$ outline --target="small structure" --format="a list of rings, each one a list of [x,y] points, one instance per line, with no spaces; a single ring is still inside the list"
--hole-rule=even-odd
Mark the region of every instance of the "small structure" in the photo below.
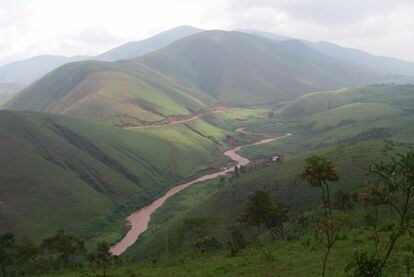
[[[272,155],[264,155],[258,156],[251,160],[251,165],[256,167],[261,166],[269,166],[276,163],[280,162],[282,160],[282,156],[278,154],[274,154]]]

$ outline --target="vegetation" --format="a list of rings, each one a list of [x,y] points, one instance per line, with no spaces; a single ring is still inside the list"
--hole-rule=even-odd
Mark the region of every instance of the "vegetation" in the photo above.
[[[5,234],[1,237],[0,260],[3,271],[25,274],[129,276],[140,275],[263,275],[278,272],[283,276],[355,275],[368,276],[407,274],[412,271],[414,253],[411,246],[413,157],[413,86],[373,85],[365,87],[314,93],[301,97],[280,109],[281,104],[255,108],[241,108],[206,114],[202,117],[180,124],[141,127],[127,130],[104,124],[47,114],[3,111],[0,118],[0,146],[5,153],[0,161],[3,170],[0,174],[0,227],[17,235]],[[30,89],[41,95],[49,85],[65,84],[45,98],[29,98],[29,90],[20,96],[31,101],[15,99],[23,107],[62,113],[63,107],[68,105],[68,114],[122,126],[166,123],[169,115],[180,115],[175,120],[206,110],[217,100],[236,104],[255,103],[247,80],[238,96],[229,100],[222,87],[238,89],[237,85],[217,83],[213,77],[197,76],[199,70],[184,58],[177,65],[176,56],[195,42],[190,37],[138,60],[115,64],[97,63],[83,63],[68,65],[41,80]],[[264,167],[237,167],[234,174],[193,186],[169,199],[153,216],[149,229],[119,260],[108,254],[109,244],[98,241],[114,242],[125,232],[122,220],[129,212],[154,200],[172,186],[223,166],[228,160],[220,153],[231,144],[240,144],[286,134],[294,134],[268,144],[247,147],[240,152],[249,157],[279,155],[282,160]],[[252,48],[257,44],[267,48],[267,42],[251,41],[245,35],[210,32],[195,38],[211,44],[211,36],[220,44],[232,49],[232,39],[247,40]],[[162,76],[153,77],[151,66],[164,73],[169,73],[169,68],[159,66],[158,55],[171,60],[177,67],[171,76],[176,79],[157,82]],[[91,108],[86,99],[93,96],[97,98],[98,111]],[[270,102],[268,93],[253,94]],[[367,177],[364,169],[370,164],[371,176]],[[373,163],[386,158],[390,163]],[[283,53],[286,49],[280,44],[277,49]],[[323,86],[336,87],[336,81]],[[63,227],[68,233],[55,231]],[[189,70],[195,75],[187,79]],[[272,59],[281,53],[272,52]],[[407,153],[392,159],[398,153]]]
[[[302,175],[303,179],[309,183],[312,187],[318,187],[321,191],[323,212],[318,219],[317,231],[321,233],[321,240],[326,247],[326,251],[323,259],[322,276],[326,276],[326,268],[329,255],[338,238],[338,234],[343,225],[342,220],[335,218],[332,211],[331,195],[328,181],[338,181],[339,175],[335,166],[332,162],[324,158],[314,156],[307,159],[307,164]]]
[[[270,192],[258,190],[254,192],[250,195],[248,200],[243,210],[241,217],[241,221],[249,225],[258,227],[260,231],[262,225],[264,225],[271,230],[272,237],[275,237],[275,229],[279,230],[281,238],[284,239],[284,235],[283,228],[288,219],[287,210],[281,203],[277,202],[273,202],[270,195]]]
[[[2,272],[3,276],[27,276],[40,275],[64,269],[74,271],[78,271],[84,268],[89,267],[94,268],[96,263],[102,270],[102,276],[106,276],[106,270],[109,265],[113,265],[115,258],[109,251],[109,244],[100,241],[92,252],[88,253],[84,246],[84,242],[71,235],[67,234],[62,230],[58,230],[54,236],[46,238],[39,246],[27,239],[21,241],[16,243],[13,234],[9,233],[3,234],[0,238],[0,259]]]
[[[0,163],[2,169],[0,173],[0,229],[14,232],[18,238],[27,237],[38,242],[62,228],[92,244],[99,240],[117,241],[125,231],[123,218],[136,208],[147,204],[164,193],[174,185],[199,175],[219,168],[226,160],[217,150],[226,146],[226,131],[212,127],[205,123],[195,123],[194,127],[182,125],[172,126],[156,130],[126,130],[102,124],[53,115],[2,111],[0,115],[0,145],[2,152]],[[202,133],[212,132],[212,137]]]

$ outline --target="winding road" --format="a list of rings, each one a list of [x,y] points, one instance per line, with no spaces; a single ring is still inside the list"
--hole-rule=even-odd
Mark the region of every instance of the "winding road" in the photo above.
[[[202,176],[192,181],[175,186],[160,198],[148,205],[137,210],[128,216],[126,220],[130,229],[124,237],[109,249],[112,254],[117,256],[122,254],[129,247],[136,242],[136,241],[143,232],[147,230],[151,215],[160,207],[162,206],[167,199],[184,189],[196,183],[216,178],[227,173],[234,171],[234,166],[231,166],[220,171]],[[272,141],[290,136],[292,135],[289,133],[279,137],[277,137],[264,139],[254,143],[242,146],[237,146],[223,153],[233,160],[236,161],[238,166],[244,166],[248,164],[250,160],[237,154],[236,152],[247,146],[257,145],[270,143]]]

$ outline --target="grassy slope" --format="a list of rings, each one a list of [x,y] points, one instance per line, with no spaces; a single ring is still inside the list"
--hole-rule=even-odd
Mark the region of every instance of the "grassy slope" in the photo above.
[[[346,64],[317,53],[299,42],[273,42],[257,37],[237,32],[209,31],[183,38],[165,48],[135,59],[113,63],[107,62],[89,61],[67,64],[55,70],[24,90],[4,106],[8,109],[48,112],[75,116],[120,125],[143,125],[151,122],[162,121],[172,115],[186,115],[205,110],[216,102],[243,105],[293,99],[307,92],[375,81],[382,77],[379,74],[361,67]]]
[[[323,250],[318,242],[311,236],[307,236],[297,241],[289,242],[278,241],[260,246],[252,245],[234,257],[229,257],[227,250],[211,255],[199,255],[191,257],[169,258],[164,258],[155,263],[138,263],[110,269],[108,273],[112,276],[276,276],[280,277],[291,276],[321,276],[321,261]],[[355,250],[373,252],[375,247],[370,243],[365,242],[372,235],[368,231],[361,229],[354,229],[347,232],[346,236],[342,236],[332,251],[329,261],[328,270],[333,276],[347,276],[343,270],[351,260]],[[386,276],[405,276],[405,269],[402,260],[395,255],[390,260],[390,266],[385,271]],[[410,255],[411,241],[400,241],[395,249],[398,256]],[[64,272],[59,272],[51,276],[83,276],[84,273]],[[98,270],[85,271],[93,275],[101,274]]]
[[[204,91],[223,102],[231,104],[239,104],[265,103],[270,101],[292,99],[304,93],[324,89],[343,87],[352,84],[359,84],[376,80],[379,75],[362,67],[348,65],[315,52],[298,41],[275,42],[238,32],[209,31],[190,36],[177,41],[163,49],[147,54],[128,63],[144,64],[174,78],[184,85],[199,90]]]
[[[54,233],[57,228],[63,228],[77,235],[90,237],[98,235],[109,240],[117,240],[124,229],[123,218],[137,207],[147,204],[172,186],[193,176],[219,167],[224,159],[217,159],[218,149],[225,146],[225,131],[215,128],[216,135],[214,139],[201,135],[214,127],[200,121],[196,124],[197,132],[183,125],[161,128],[156,132],[143,130],[137,131],[127,130],[91,122],[54,115],[31,113],[1,111],[0,116],[0,146],[2,150],[0,186],[0,202],[2,206],[0,214],[0,227],[4,230],[14,231],[20,236],[27,236],[37,240]]]
[[[166,205],[154,214],[154,221],[150,230],[141,241],[127,252],[128,256],[140,259],[165,254],[165,244],[168,238],[170,249],[179,249],[177,253],[188,252],[192,243],[178,234],[183,218],[190,216],[201,216],[210,218],[209,223],[204,227],[206,231],[225,243],[229,238],[229,227],[234,224],[250,192],[259,189],[268,189],[277,198],[290,207],[292,213],[306,211],[313,207],[318,198],[318,191],[313,190],[298,177],[304,166],[304,160],[309,154],[299,154],[311,152],[330,158],[337,164],[342,179],[334,187],[350,191],[360,186],[367,177],[364,170],[370,162],[386,159],[396,153],[401,153],[413,148],[414,141],[411,132],[413,119],[409,107],[414,96],[412,86],[370,86],[365,88],[348,90],[349,94],[357,91],[360,96],[329,108],[320,109],[316,104],[317,112],[308,113],[299,121],[286,121],[286,126],[274,124],[282,119],[277,118],[261,124],[250,123],[250,131],[268,131],[276,133],[297,130],[295,136],[276,142],[271,147],[267,145],[247,148],[243,153],[253,155],[264,153],[263,148],[278,152],[291,144],[298,144],[285,162],[242,176],[237,183],[229,183],[223,189],[213,184],[206,189],[207,184],[193,187],[193,191],[184,191],[167,201]],[[194,275],[205,275],[226,264],[233,264],[234,260],[218,256],[211,258],[200,258],[189,262]],[[305,257],[295,266],[289,259],[298,255],[300,251],[295,244],[283,246],[293,250],[278,266],[286,276],[302,273],[310,268],[303,263]],[[341,260],[334,266],[338,272],[342,271],[356,247],[365,247],[362,242],[356,243],[344,242],[343,250],[335,252]],[[276,257],[285,251],[269,246],[271,250],[259,249],[253,254],[245,258],[247,263],[255,263],[260,251],[271,251]],[[260,265],[243,265],[247,271],[254,270],[264,273],[272,272],[273,264],[269,262],[262,270]],[[370,136],[366,134],[373,127],[391,129],[385,138],[383,134]],[[326,103],[319,98],[320,94],[306,96],[307,103],[303,108],[311,110],[308,106],[314,96],[317,102]],[[182,272],[178,267],[166,268],[158,266],[158,274],[165,272]],[[352,119],[352,128],[346,130],[339,122]],[[246,273],[230,266],[228,273],[244,275]],[[317,253],[309,253],[308,261],[319,260]],[[248,234],[254,236],[256,230],[249,230]],[[370,111],[368,115],[361,117],[361,113]],[[324,94],[330,98],[334,92]],[[201,266],[200,263],[205,263],[212,266]],[[298,104],[293,103],[284,110]],[[337,135],[342,136],[340,142]],[[193,198],[197,199],[194,205]],[[324,144],[324,139],[329,142]],[[338,92],[341,96],[343,91]]]
[[[277,133],[290,132],[295,133],[292,137],[260,147],[250,147],[241,151],[246,155],[250,156],[272,152],[290,155],[306,152],[313,151],[322,147],[371,138],[385,139],[399,143],[411,143],[414,136],[414,131],[411,126],[414,121],[414,86],[406,85],[373,85],[365,87],[346,89],[308,94],[281,109],[279,115],[272,119],[265,120],[258,123],[246,124],[246,130],[261,132],[262,131]]]
[[[59,68],[24,90],[6,105],[6,109],[19,110],[26,110],[57,113],[85,118],[119,125],[134,124],[145,124],[145,123],[165,120],[169,115],[185,115],[206,109],[209,102],[204,103],[206,97],[202,97],[195,93],[192,94],[159,75],[154,76],[147,68],[135,68],[133,73],[118,64],[92,61],[69,64]]]

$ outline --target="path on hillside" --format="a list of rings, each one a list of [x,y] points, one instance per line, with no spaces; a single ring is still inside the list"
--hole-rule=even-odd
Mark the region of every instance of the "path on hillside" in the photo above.
[[[118,242],[109,249],[111,253],[118,256],[134,243],[143,232],[147,230],[151,214],[161,207],[167,199],[184,189],[196,183],[216,178],[220,176],[234,171],[234,166],[231,166],[220,171],[202,176],[192,181],[175,186],[160,198],[148,205],[137,210],[127,217],[126,221],[130,228],[126,235]],[[278,139],[281,139],[293,135],[288,133],[283,136],[263,139],[254,143],[242,146],[237,146],[223,153],[236,162],[237,166],[244,166],[248,164],[250,160],[235,153],[245,147],[255,145],[266,144]]]
[[[138,126],[130,127],[122,127],[125,129],[140,129],[158,127],[162,127],[179,124],[189,122],[209,114],[224,112],[229,110],[229,108],[219,108],[221,109],[212,110],[205,112],[197,114],[195,114],[188,118],[176,120],[171,120],[170,122],[159,124],[142,125]]]

